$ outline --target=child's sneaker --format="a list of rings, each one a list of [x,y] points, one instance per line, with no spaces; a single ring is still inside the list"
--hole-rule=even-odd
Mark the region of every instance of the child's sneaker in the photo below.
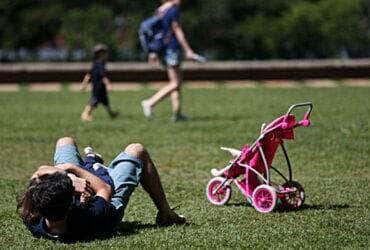
[[[94,151],[92,147],[89,146],[84,148],[84,152],[85,156],[88,156],[90,154],[94,154]]]
[[[159,211],[157,214],[156,220],[156,224],[159,226],[170,226],[175,224],[179,225],[180,224],[185,224],[186,222],[186,220],[184,216],[178,214],[172,210],[171,209],[169,214],[161,214]]]
[[[109,114],[111,119],[115,119],[119,114],[119,112],[117,111],[113,111]]]
[[[185,115],[181,114],[177,114],[177,115],[172,116],[171,120],[174,122],[181,122],[188,121],[190,118]]]
[[[102,164],[104,164],[104,162],[103,157],[99,154],[95,152],[94,151],[92,147],[87,147],[84,149],[84,153],[86,158],[90,157],[94,158],[94,162]]]
[[[152,114],[152,107],[148,104],[146,100],[142,101],[141,103],[143,110],[144,115],[146,118],[150,118]]]

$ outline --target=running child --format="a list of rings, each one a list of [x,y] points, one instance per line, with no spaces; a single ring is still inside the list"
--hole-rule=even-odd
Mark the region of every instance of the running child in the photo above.
[[[86,106],[81,116],[82,121],[93,121],[92,112],[98,105],[100,103],[103,105],[112,119],[118,115],[118,111],[113,111],[110,106],[107,92],[112,90],[112,85],[109,79],[106,75],[105,65],[108,58],[108,49],[106,45],[102,44],[97,44],[94,48],[94,60],[91,71],[85,75],[81,85],[81,90],[85,90],[90,82],[92,82],[92,95],[90,101]]]

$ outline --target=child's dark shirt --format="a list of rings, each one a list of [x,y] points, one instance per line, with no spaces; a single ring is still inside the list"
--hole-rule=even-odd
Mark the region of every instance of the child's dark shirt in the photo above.
[[[105,63],[99,60],[95,60],[93,63],[91,71],[92,91],[92,95],[96,97],[105,97],[107,94],[106,87],[104,83],[103,84],[103,79],[106,75]]]

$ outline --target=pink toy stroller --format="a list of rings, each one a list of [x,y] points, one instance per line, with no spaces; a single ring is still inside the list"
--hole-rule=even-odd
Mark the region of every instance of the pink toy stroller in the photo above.
[[[288,155],[284,146],[284,140],[294,140],[294,128],[301,126],[307,127],[310,126],[310,115],[313,107],[312,102],[293,104],[286,114],[276,119],[268,125],[262,124],[261,133],[257,140],[251,146],[245,145],[241,151],[235,149],[222,147],[221,149],[228,151],[235,157],[223,170],[212,169],[211,172],[214,177],[208,182],[206,193],[210,202],[215,205],[222,205],[227,203],[231,196],[231,183],[235,184],[247,199],[248,202],[258,211],[264,213],[269,213],[274,209],[278,201],[284,207],[290,209],[298,209],[303,205],[305,196],[303,187],[297,182],[293,180],[291,165]],[[272,162],[279,144],[281,146],[288,166],[288,179],[277,169],[272,166]],[[302,120],[298,122],[295,121],[295,117],[292,113],[295,109],[302,107],[307,107],[307,110]],[[270,170],[273,170],[285,180],[285,184],[279,185],[271,181],[270,176]]]

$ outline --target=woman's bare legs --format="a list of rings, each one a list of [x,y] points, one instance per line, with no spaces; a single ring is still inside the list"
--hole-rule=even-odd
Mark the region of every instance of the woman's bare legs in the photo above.
[[[174,115],[179,115],[181,111],[180,89],[181,81],[181,71],[179,67],[175,66],[168,66],[167,71],[168,76],[169,80],[169,84],[168,84],[162,88],[150,98],[144,101],[143,102],[143,107],[145,110],[145,106],[150,109],[151,109],[169,95],[171,95],[172,106]]]
[[[157,219],[157,224],[162,225],[178,224],[182,224],[186,222],[185,218],[176,214],[170,207],[163,189],[158,172],[149,154],[144,147],[140,144],[136,143],[137,144],[131,144],[125,148],[125,152],[130,155],[138,158],[142,161],[143,165],[143,170],[141,179],[141,183],[145,191],[148,193],[158,210]]]
[[[181,91],[179,87],[178,89],[173,91],[170,96],[171,98],[171,99],[173,114],[176,116],[181,114]]]

